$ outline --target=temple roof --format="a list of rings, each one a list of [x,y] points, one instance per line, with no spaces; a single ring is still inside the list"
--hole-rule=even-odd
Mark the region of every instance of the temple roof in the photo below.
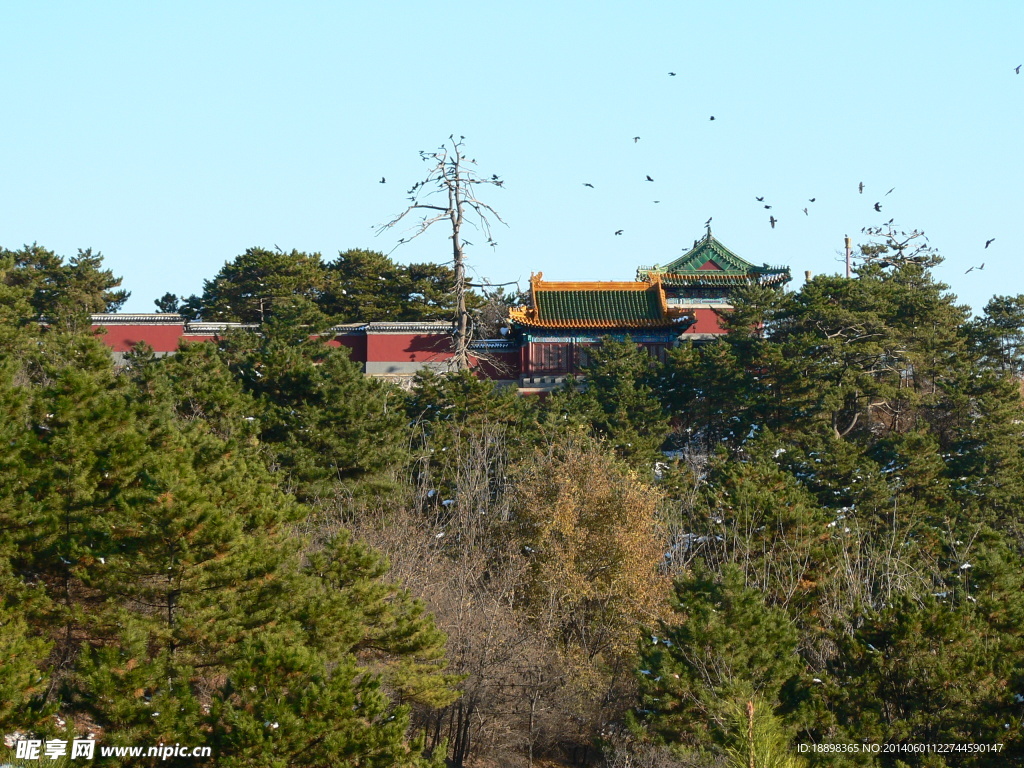
[[[685,327],[693,320],[689,314],[667,306],[665,294],[659,279],[635,282],[545,282],[541,272],[531,277],[532,306],[510,310],[509,319],[512,324],[524,327],[539,328],[622,329]]]
[[[761,285],[782,285],[791,279],[789,268],[784,266],[754,265],[731,251],[713,237],[709,228],[705,237],[695,242],[693,248],[683,255],[664,266],[641,267],[637,268],[637,280],[659,278],[666,286],[714,286],[737,285],[755,282]]]

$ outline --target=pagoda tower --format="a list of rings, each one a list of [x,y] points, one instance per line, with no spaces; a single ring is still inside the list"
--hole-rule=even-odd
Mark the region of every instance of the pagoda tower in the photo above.
[[[668,307],[694,315],[696,321],[687,334],[698,337],[723,333],[718,321],[718,311],[731,309],[730,297],[737,287],[750,284],[780,288],[792,279],[789,267],[764,265],[756,266],[737,255],[717,240],[709,227],[704,237],[694,242],[692,249],[665,266],[637,267],[637,280],[646,281],[659,280],[664,289]]]

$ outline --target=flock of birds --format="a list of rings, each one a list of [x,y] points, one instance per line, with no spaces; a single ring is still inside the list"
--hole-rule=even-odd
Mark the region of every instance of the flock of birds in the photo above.
[[[763,209],[772,211],[773,205],[765,203],[765,196],[755,196],[756,201],[763,204]],[[767,220],[773,231],[779,221],[772,212]],[[970,267],[964,274],[968,274],[975,270],[982,271],[986,267],[983,261],[980,265]],[[882,202],[879,200],[874,203],[872,207],[875,212],[882,212]],[[863,194],[865,189],[865,182],[859,182],[858,187],[859,194]],[[649,174],[645,174],[645,182],[655,183],[655,179]],[[622,236],[625,230],[621,228],[614,230],[614,236]],[[985,241],[984,248],[987,249],[996,239],[991,238]],[[583,182],[583,186],[595,190],[595,185],[590,182]],[[1015,74],[1019,75],[1024,64],[1014,67]],[[641,136],[632,136],[633,144],[640,143]],[[808,207],[803,207],[802,211],[806,216],[810,216]],[[814,204],[818,198],[812,196],[807,202]],[[892,187],[882,197],[890,195],[896,188]],[[677,77],[677,72],[669,71],[668,76]],[[386,178],[382,176],[379,183],[386,184]],[[715,115],[709,115],[709,121],[715,121]],[[710,217],[705,224],[709,228],[711,221]],[[661,200],[654,200],[653,203],[658,204]],[[498,180],[497,175],[493,179]],[[892,224],[892,218],[888,224]]]
[[[765,196],[755,196],[756,201],[763,204],[763,208],[770,211],[774,207],[770,204],[765,204]],[[771,213],[768,220],[770,227],[774,230],[779,220]],[[983,261],[980,265],[970,267],[964,274],[968,274],[976,269],[981,272],[986,267]],[[875,212],[882,212],[882,200],[877,200],[872,207]],[[858,193],[863,195],[865,188],[865,182],[858,182]],[[996,238],[991,238],[985,241],[984,249],[988,249]],[[591,189],[595,189],[594,183],[583,182],[583,186]],[[613,232],[616,237],[624,234],[624,229],[618,229]],[[654,178],[648,173],[645,177],[646,182],[655,182]],[[1015,73],[1019,75],[1024,63],[1014,68]],[[896,188],[892,186],[882,197],[890,195]],[[641,136],[632,137],[634,145],[641,140]],[[809,217],[809,207],[803,207],[802,212]],[[812,197],[807,200],[812,204],[816,202],[817,197]],[[677,76],[677,72],[667,72],[668,76],[673,77]],[[715,115],[710,115],[708,121],[715,121]],[[711,218],[704,224],[710,226]],[[653,203],[660,203],[660,200],[654,200]],[[383,178],[380,183],[385,183]]]

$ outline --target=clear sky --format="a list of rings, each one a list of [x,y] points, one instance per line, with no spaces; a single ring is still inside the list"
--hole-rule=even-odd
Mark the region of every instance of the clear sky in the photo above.
[[[805,272],[838,272],[844,236],[893,217],[899,227],[922,229],[947,261],[937,271],[963,302],[979,310],[992,295],[1024,293],[1024,272],[1019,266],[1024,174],[1021,145],[1024,95],[1024,2],[770,2],[663,0],[648,2],[304,2],[38,2],[0,5],[0,245],[12,249],[33,241],[69,257],[86,246],[100,251],[133,295],[124,310],[147,313],[162,293],[200,294],[203,281],[249,246],[318,251],[328,260],[349,247],[392,251],[404,230],[374,236],[375,227],[403,209],[406,190],[426,173],[417,151],[436,148],[452,133],[462,135],[481,172],[500,174],[506,186],[480,192],[509,224],[494,231],[495,249],[471,232],[469,257],[479,277],[526,284],[532,271],[551,279],[629,280],[639,264],[667,263],[692,245],[710,216],[715,237],[750,262],[791,265],[797,286]],[[450,255],[446,232],[438,228],[391,254],[398,262],[443,261]]]

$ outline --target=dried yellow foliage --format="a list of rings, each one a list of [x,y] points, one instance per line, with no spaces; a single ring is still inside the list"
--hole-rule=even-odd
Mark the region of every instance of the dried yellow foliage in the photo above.
[[[518,480],[517,513],[525,549],[534,566],[527,603],[534,620],[559,635],[567,651],[581,652],[588,658],[610,653],[616,656],[635,650],[639,629],[663,613],[670,582],[659,568],[664,552],[664,533],[656,515],[660,492],[624,466],[602,445],[589,440],[556,446],[537,455]]]

